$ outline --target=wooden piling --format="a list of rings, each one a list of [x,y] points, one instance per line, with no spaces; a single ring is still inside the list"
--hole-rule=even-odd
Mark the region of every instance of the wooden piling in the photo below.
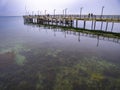
[[[108,25],[108,20],[106,23],[106,27],[105,31],[107,31]]]
[[[53,17],[51,20],[53,26]]]
[[[76,28],[78,28],[78,20],[76,20]]]
[[[102,30],[103,25],[103,21],[101,22],[101,26],[100,30]]]
[[[64,19],[62,19],[62,26],[64,26]]]
[[[93,29],[93,20],[92,18],[91,30]]]
[[[49,26],[49,19],[47,21]]]
[[[70,20],[70,26],[73,27],[73,20]]]
[[[58,25],[57,20],[56,18],[55,21],[56,25]]]
[[[94,22],[94,31],[96,28],[96,19]]]
[[[94,31],[96,27],[96,15],[94,15]]]
[[[66,18],[64,23],[65,25],[66,27]]]
[[[83,27],[85,30],[86,26],[86,20],[84,20],[84,25]]]
[[[111,33],[113,31],[114,23],[113,21],[112,24]]]

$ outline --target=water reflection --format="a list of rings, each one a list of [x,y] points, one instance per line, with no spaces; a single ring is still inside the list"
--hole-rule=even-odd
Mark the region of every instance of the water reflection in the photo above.
[[[29,25],[34,28],[34,27],[38,27],[40,32],[41,29],[42,31],[42,28],[46,30],[47,33],[47,29],[48,29],[52,30],[54,34],[53,34],[56,38],[57,34],[56,32],[63,32],[65,38],[67,38],[67,35],[73,35],[77,37],[78,37],[78,42],[80,42],[81,38],[80,37],[82,36],[90,38],[96,38],[97,40],[96,41],[96,45],[98,48],[100,41],[100,40],[107,41],[115,43],[120,44],[120,39],[118,38],[113,38],[102,36],[97,35],[93,34],[84,33],[82,32],[78,32],[74,31],[71,29],[67,30],[69,29],[62,29],[58,27],[54,26],[43,25],[37,24],[38,25],[28,23],[24,23],[25,25]]]

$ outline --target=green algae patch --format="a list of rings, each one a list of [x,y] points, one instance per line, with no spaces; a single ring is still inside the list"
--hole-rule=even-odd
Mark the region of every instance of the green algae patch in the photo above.
[[[101,59],[96,57],[92,57],[90,58],[84,58],[81,60],[80,60],[78,64],[74,65],[71,67],[65,67],[67,66],[62,67],[60,71],[57,75],[56,77],[55,88],[54,90],[58,90],[63,89],[61,90],[66,90],[66,88],[68,88],[67,90],[76,90],[77,87],[77,90],[97,90],[99,88],[101,90],[109,90],[113,87],[119,88],[118,84],[119,82],[120,76],[120,67],[117,65]],[[111,77],[109,74],[105,74],[108,72],[106,71],[111,71],[112,75]],[[117,77],[113,75],[115,74],[118,74],[119,76],[116,78]],[[114,74],[113,72],[114,70]]]
[[[10,48],[8,49],[2,49],[0,50],[0,54],[5,54],[3,53],[11,52],[13,50]]]
[[[102,80],[104,80],[105,77],[101,74],[97,73],[92,73],[91,78],[91,80],[98,81],[98,82]]]
[[[47,50],[46,51],[46,52],[45,56],[50,56],[55,58],[59,55],[58,54],[62,52],[62,50],[57,49],[59,50],[49,49]]]
[[[15,60],[18,65],[25,65],[23,64],[27,61],[26,60],[25,56],[18,54],[16,54]]]
[[[24,65],[24,64],[26,61],[26,57],[20,54],[20,52],[28,50],[24,48],[21,44],[18,44],[14,46],[14,47],[2,49],[0,52],[1,53],[10,53],[10,52],[14,53],[14,58],[12,60],[16,61],[14,62],[17,63],[19,65]]]
[[[38,76],[38,80],[36,86],[36,90],[43,90],[44,89],[43,84],[44,77],[39,73]]]
[[[82,69],[84,71],[89,71],[89,73],[98,72],[99,73],[100,72],[104,72],[102,71],[107,70],[111,68],[111,67],[114,68],[116,67],[116,65],[112,63],[106,61],[96,57],[93,57],[89,58],[84,58],[84,59],[79,61],[79,63],[74,67]]]

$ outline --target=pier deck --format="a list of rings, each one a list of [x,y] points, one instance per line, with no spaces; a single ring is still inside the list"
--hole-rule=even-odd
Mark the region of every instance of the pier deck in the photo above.
[[[44,18],[49,19],[62,19],[75,20],[85,20],[90,21],[94,20],[99,21],[104,21],[107,22],[105,21],[112,22],[116,22],[120,23],[120,15],[101,15],[103,16],[99,15],[92,15],[94,16],[83,15],[79,16],[81,15],[25,15],[24,18],[37,18],[46,19]]]

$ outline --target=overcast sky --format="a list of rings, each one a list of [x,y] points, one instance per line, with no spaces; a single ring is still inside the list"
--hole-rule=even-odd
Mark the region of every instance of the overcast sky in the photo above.
[[[83,7],[82,14],[89,14],[87,13],[100,14],[101,12],[102,6],[106,7],[104,9],[104,14],[115,14],[120,15],[120,0],[0,0],[0,16],[9,16],[14,15],[14,16],[18,15],[22,15],[25,14],[25,9],[31,13],[33,10],[35,15],[35,12],[36,14],[38,10],[42,12],[42,14],[44,14],[44,10],[47,10],[47,13],[52,14],[53,14],[53,10],[56,9],[56,13],[62,13],[63,9],[67,8],[67,13],[72,14],[79,14],[80,10],[80,7]]]

